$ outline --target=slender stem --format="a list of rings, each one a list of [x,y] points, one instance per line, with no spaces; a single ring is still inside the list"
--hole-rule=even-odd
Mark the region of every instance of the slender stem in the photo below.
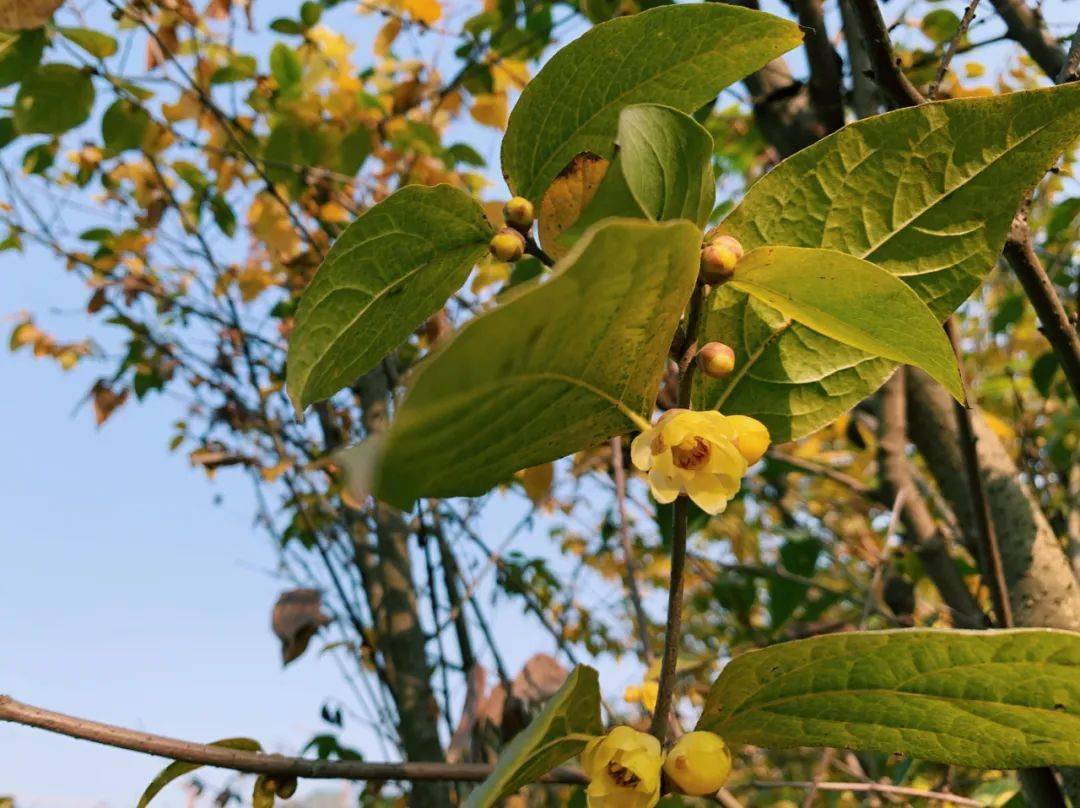
[[[983,804],[975,799],[963,797],[946,792],[936,791],[878,783],[850,782],[782,781],[754,781],[750,784],[756,788],[784,788],[815,789],[819,791],[864,793],[903,796],[940,801],[950,804],[965,806],[979,806]]]
[[[972,0],[966,8],[960,23],[955,33],[947,45],[943,54],[934,79],[928,90],[927,96],[930,101],[935,99],[946,74],[950,63],[956,52],[960,42],[966,33],[974,18],[976,8],[980,0]]]
[[[682,494],[673,503],[673,527],[667,621],[657,699],[650,729],[651,734],[663,743],[666,738],[669,725],[668,717],[671,707],[681,631],[688,516],[688,499]]]
[[[644,608],[637,577],[638,572],[631,539],[626,508],[626,477],[624,465],[623,442],[619,435],[611,439],[612,465],[615,484],[618,513],[618,532],[622,553],[627,591],[632,605],[644,662],[648,665],[653,661],[653,655],[649,640],[649,623]]]
[[[0,720],[37,728],[74,738],[166,758],[249,773],[317,779],[430,781],[483,781],[494,770],[490,764],[452,764],[433,762],[380,763],[342,760],[320,760],[230,749],[175,739],[71,716],[19,702],[8,696],[0,696]],[[561,768],[539,779],[545,782],[585,783],[588,779],[579,771]]]
[[[668,607],[658,695],[649,731],[663,744],[669,725],[681,630],[688,515],[688,501],[685,495],[679,495],[674,502]],[[708,287],[698,284],[691,299],[683,341],[680,348],[678,406],[689,407],[691,396],[698,327],[708,291]]]

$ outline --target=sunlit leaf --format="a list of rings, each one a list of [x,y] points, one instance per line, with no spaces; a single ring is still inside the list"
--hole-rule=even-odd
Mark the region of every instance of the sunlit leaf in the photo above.
[[[287,367],[288,391],[298,410],[327,397],[356,380],[404,340],[464,282],[477,259],[483,254],[493,233],[478,203],[464,192],[446,185],[432,187],[406,186],[358,217],[334,244],[302,299],[290,343]]]
[[[718,230],[739,239],[746,249],[777,245],[832,248],[869,261],[903,278],[942,320],[968,297],[997,259],[1018,204],[1071,141],[1080,126],[1080,84],[984,98],[952,100],[896,111],[855,123],[784,161],[755,184]],[[776,441],[798,438],[828,423],[879,387],[889,376],[894,364],[866,352],[854,350],[787,321],[774,310],[723,286],[711,297],[702,330],[703,339],[723,341],[735,348],[739,377],[717,381],[697,376],[693,398],[698,408],[712,408],[722,401],[725,412],[749,414],[765,422]]]
[[[449,344],[420,368],[390,430],[374,490],[380,499],[404,507],[420,496],[479,495],[521,469],[545,463],[627,431],[651,412],[670,342],[697,275],[701,232],[689,222],[657,223],[611,219],[596,225],[562,258],[546,281],[525,283],[506,293],[506,303],[468,323]]]
[[[58,27],[56,30],[67,39],[91,55],[101,59],[114,55],[117,51],[118,47],[116,39],[109,35],[102,32],[86,28],[64,27]]]
[[[580,232],[593,223],[609,216],[643,217],[653,220],[689,219],[703,228],[711,214],[715,197],[715,179],[712,166],[713,141],[708,132],[689,116],[672,108],[653,104],[627,106],[620,114],[617,133],[618,152],[591,202],[566,237]]]
[[[658,102],[689,113],[715,97],[720,90],[800,43],[802,35],[795,24],[767,14],[731,5],[706,3],[660,7],[598,25],[556,53],[524,90],[512,113],[502,147],[502,168],[513,192],[538,202],[551,181],[581,152],[590,152],[610,159],[619,113],[627,105]]]
[[[950,341],[935,316],[910,287],[894,275],[870,263],[838,251],[792,247],[762,247],[750,252],[740,263],[729,285],[770,305],[787,318],[846,345],[886,358],[920,367],[949,389],[958,400],[963,401],[964,393]]]
[[[600,718],[600,696],[597,671],[587,666],[579,666],[574,669],[561,687],[548,701],[544,708],[500,755],[493,772],[465,801],[464,808],[488,808],[581,752],[590,737],[604,732]]]
[[[803,746],[824,746],[912,756],[923,760],[982,768],[1007,768],[1080,763],[1080,634],[1055,630],[965,631],[913,629],[909,630],[831,634],[782,644],[738,656],[725,667],[710,690],[698,727],[722,735],[727,741],[775,749]]]
[[[168,765],[156,776],[143,793],[136,808],[145,808],[163,788],[176,779],[201,767],[201,764],[177,761]],[[230,738],[213,742],[208,745],[222,748],[254,752],[258,752],[263,749],[258,742],[249,738]]]

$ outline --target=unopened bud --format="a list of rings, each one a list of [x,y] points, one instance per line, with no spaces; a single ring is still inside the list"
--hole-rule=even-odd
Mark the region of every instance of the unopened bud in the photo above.
[[[699,367],[704,374],[717,379],[727,377],[735,368],[735,355],[732,347],[720,342],[709,342],[698,351],[697,360]]]
[[[700,267],[702,279],[707,283],[715,285],[729,280],[733,275],[736,264],[745,254],[739,241],[729,236],[723,235],[715,238],[702,249]]]
[[[663,767],[665,775],[680,793],[693,796],[701,796],[717,792],[725,784],[731,769],[731,755],[724,741],[718,736],[710,732],[696,731],[682,736],[668,754]]]
[[[297,778],[293,777],[283,777],[277,785],[276,792],[276,796],[283,799],[289,799],[294,795],[297,789]]]
[[[503,227],[491,240],[489,246],[491,254],[498,260],[504,262],[516,262],[523,256],[526,244],[522,234],[510,227]]]
[[[508,201],[503,209],[504,217],[508,225],[519,231],[528,231],[534,220],[534,206],[527,198],[516,196]]]

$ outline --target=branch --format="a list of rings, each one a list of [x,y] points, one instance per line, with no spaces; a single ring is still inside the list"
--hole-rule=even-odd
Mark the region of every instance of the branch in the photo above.
[[[918,105],[926,100],[902,71],[899,60],[894,57],[889,33],[876,0],[854,0],[854,6],[863,32],[867,40],[875,80],[888,94],[898,108]]]
[[[996,530],[983,484],[976,439],[972,422],[970,386],[963,365],[955,318],[951,317],[946,321],[945,328],[955,354],[962,387],[968,407],[953,400],[960,437],[960,447],[971,501],[974,513],[980,552],[981,573],[986,580],[991,593],[998,625],[1004,628],[1012,628],[1014,624],[1012,609]]]
[[[1073,36],[1070,49],[1064,65],[1054,81],[1059,84],[1080,80],[1080,24]]]
[[[867,793],[902,796],[942,801],[962,806],[980,806],[984,804],[974,799],[959,796],[946,792],[934,791],[879,783],[847,782],[776,781],[754,781],[750,784],[756,788],[787,788],[814,789],[821,791]]]
[[[494,766],[483,764],[453,764],[425,762],[376,763],[340,760],[320,760],[237,750],[180,740],[75,717],[19,702],[8,696],[0,696],[0,721],[34,727],[62,735],[150,755],[247,773],[313,779],[432,781],[482,782],[491,772]],[[541,782],[579,784],[587,783],[587,779],[581,771],[559,768],[540,778]]]
[[[905,396],[906,368],[900,368],[882,389],[879,447],[879,463],[883,500],[898,499],[901,492],[905,492],[901,514],[907,541],[912,545],[951,613],[955,624],[964,628],[987,628],[988,621],[960,575],[946,543],[924,499],[914,482],[906,455],[907,438],[906,429],[907,417]]]
[[[1026,218],[1022,212],[1015,217],[1003,253],[1024,289],[1039,319],[1042,332],[1053,348],[1076,400],[1080,402],[1080,338],[1075,325],[1070,319],[1050,279],[1036,254]]]
[[[966,8],[955,33],[948,43],[941,58],[935,77],[928,90],[927,97],[931,100],[936,98],[941,84],[947,72],[949,65],[957,51],[960,41],[964,37],[974,18],[976,8],[980,0],[972,0]]]
[[[1008,37],[1018,43],[1049,77],[1056,77],[1062,70],[1066,61],[1065,55],[1054,38],[1045,27],[1040,13],[1032,9],[1022,0],[991,0],[998,14],[1006,24]]]

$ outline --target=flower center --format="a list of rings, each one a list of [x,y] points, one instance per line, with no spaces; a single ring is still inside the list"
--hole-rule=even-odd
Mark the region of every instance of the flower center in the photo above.
[[[614,761],[609,761],[606,768],[608,773],[616,784],[620,786],[632,788],[641,782],[640,777],[626,767]]]
[[[672,458],[675,465],[682,469],[692,471],[699,469],[708,461],[710,453],[710,445],[704,438],[693,436],[684,440],[672,449]]]

